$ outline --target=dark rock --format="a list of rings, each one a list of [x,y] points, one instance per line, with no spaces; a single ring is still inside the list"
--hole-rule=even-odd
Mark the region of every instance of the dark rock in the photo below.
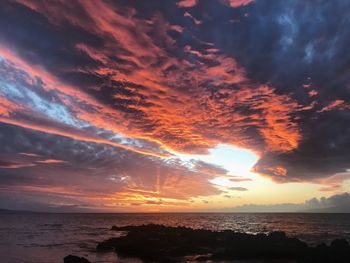
[[[96,249],[101,251],[102,250],[113,250],[115,248],[115,244],[119,243],[118,242],[119,238],[110,238],[110,239],[103,241],[99,243],[98,244]]]
[[[90,261],[83,257],[80,257],[72,255],[69,255],[64,258],[64,263],[91,263]]]
[[[344,239],[336,239],[331,242],[330,248],[334,251],[342,253],[343,252],[349,251],[350,247],[348,242]]]
[[[270,239],[277,240],[277,241],[280,240],[284,240],[286,238],[286,234],[284,232],[277,231],[269,233],[269,235],[268,235]]]
[[[159,262],[183,262],[185,257],[193,259],[194,255],[198,255],[197,261],[263,260],[265,262],[274,260],[274,262],[284,262],[289,261],[301,263],[350,263],[350,247],[346,240],[334,240],[330,246],[323,244],[316,247],[310,247],[299,239],[287,237],[284,232],[273,232],[269,234],[259,234],[255,235],[235,232],[229,230],[218,232],[206,230],[196,230],[184,227],[169,227],[151,224],[152,225],[132,226],[119,227],[113,226],[111,230],[127,232],[125,236],[110,239],[98,244],[97,250],[115,249],[116,252],[122,256],[126,256],[137,257],[146,261]]]

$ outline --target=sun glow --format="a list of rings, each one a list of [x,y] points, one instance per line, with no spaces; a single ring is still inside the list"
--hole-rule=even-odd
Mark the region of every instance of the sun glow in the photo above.
[[[215,148],[209,150],[209,154],[205,155],[179,154],[176,155],[183,161],[198,160],[215,165],[222,167],[228,171],[227,176],[235,176],[251,178],[255,178],[257,176],[252,171],[253,167],[259,158],[257,154],[249,150],[229,145],[220,144]],[[218,179],[214,179],[214,183],[220,185],[229,180],[227,179],[225,180],[220,177],[216,178]]]
[[[298,191],[298,201],[302,201],[312,196],[317,196],[317,186],[310,183],[301,185],[296,183],[289,183],[281,184],[274,181],[257,173],[253,172],[253,168],[260,158],[258,154],[252,151],[230,145],[221,144],[214,148],[209,150],[209,154],[203,155],[181,154],[177,153],[176,156],[184,162],[197,161],[201,161],[218,166],[227,170],[227,174],[219,174],[214,178],[209,180],[215,187],[222,191],[222,194],[210,197],[209,207],[216,207],[218,203],[224,206],[231,207],[248,203],[255,203],[259,200],[266,203],[288,202],[288,196],[295,196]],[[300,191],[301,187],[303,190],[301,195]]]

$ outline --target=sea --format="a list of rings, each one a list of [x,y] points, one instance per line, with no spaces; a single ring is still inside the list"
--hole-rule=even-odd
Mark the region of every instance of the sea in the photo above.
[[[112,263],[116,262],[141,263],[139,259],[119,257],[115,252],[97,253],[95,249],[98,242],[122,235],[118,232],[111,231],[112,226],[140,225],[153,223],[169,226],[184,226],[196,229],[223,230],[229,229],[234,231],[254,234],[259,233],[267,233],[273,231],[283,231],[289,236],[298,238],[312,245],[322,243],[328,243],[337,238],[346,238],[350,242],[350,214],[274,213],[145,213],[115,214],[69,214],[47,213],[5,213],[0,215],[0,263],[62,263],[64,257],[70,254],[82,256],[95,263]]]

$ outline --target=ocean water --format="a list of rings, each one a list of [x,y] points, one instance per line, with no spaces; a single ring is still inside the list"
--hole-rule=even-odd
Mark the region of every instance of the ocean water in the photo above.
[[[96,253],[95,249],[98,242],[121,234],[110,230],[112,225],[122,226],[129,225],[137,225],[153,223],[171,226],[185,226],[193,228],[201,228],[213,230],[222,230],[229,229],[241,232],[252,233],[267,233],[273,231],[283,231],[289,236],[294,236],[313,245],[323,242],[327,243],[336,238],[345,238],[350,240],[350,214],[288,214],[284,213],[278,214],[252,214],[220,213],[148,214],[56,214],[34,213],[15,213],[11,214],[0,214],[0,263],[36,263],[63,262],[63,257],[69,254],[83,256],[94,262],[129,262],[136,263],[141,261],[130,258],[120,258],[115,252]]]

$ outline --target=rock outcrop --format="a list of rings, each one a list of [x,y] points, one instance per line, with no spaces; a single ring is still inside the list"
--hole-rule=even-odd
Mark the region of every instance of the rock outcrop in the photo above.
[[[109,239],[98,244],[97,250],[115,250],[120,256],[137,257],[145,261],[160,262],[183,262],[192,258],[198,261],[251,260],[258,260],[280,262],[317,263],[350,263],[350,248],[348,242],[342,239],[335,240],[328,246],[324,244],[314,247],[309,246],[304,242],[296,238],[287,237],[283,232],[273,232],[269,234],[259,234],[255,235],[251,234],[239,233],[229,230],[217,232],[206,230],[198,230],[182,227],[169,227],[151,224],[139,226],[113,227],[111,230],[127,232],[125,236]]]
[[[91,263],[90,261],[83,257],[80,257],[72,255],[69,255],[64,258],[64,263]]]

